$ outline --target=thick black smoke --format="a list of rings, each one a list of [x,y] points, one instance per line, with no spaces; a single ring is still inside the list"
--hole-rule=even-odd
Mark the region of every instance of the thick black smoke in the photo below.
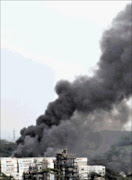
[[[102,140],[97,140],[97,135],[90,131],[97,130],[101,123],[106,127],[117,123],[118,128],[125,124],[128,119],[128,108],[125,103],[126,99],[130,98],[132,90],[131,82],[132,70],[132,61],[131,40],[132,36],[131,31],[132,26],[131,23],[132,19],[131,12],[131,3],[115,18],[110,29],[104,32],[101,43],[102,54],[98,65],[98,69],[93,77],[82,76],[77,78],[74,82],[62,81],[58,82],[55,88],[58,98],[53,102],[49,103],[44,115],[41,115],[37,120],[37,124],[21,130],[21,137],[17,141],[18,147],[16,156],[41,156],[45,153],[52,153],[53,150],[66,146],[73,152],[78,153],[82,152],[82,145],[83,147],[83,151],[88,148],[87,143],[81,144],[79,150],[78,142],[82,142],[82,140],[87,139],[91,147],[96,148],[95,145]],[[122,116],[124,114],[127,116]]]

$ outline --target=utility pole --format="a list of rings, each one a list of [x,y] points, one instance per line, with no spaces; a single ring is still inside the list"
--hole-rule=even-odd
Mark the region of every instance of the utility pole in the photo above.
[[[13,142],[17,141],[16,140],[16,133],[14,129],[13,131]]]

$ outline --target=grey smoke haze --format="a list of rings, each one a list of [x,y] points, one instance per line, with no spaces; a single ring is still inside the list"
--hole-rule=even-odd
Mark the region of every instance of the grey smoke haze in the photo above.
[[[17,141],[18,146],[16,156],[40,156],[44,155],[44,151],[48,155],[53,155],[54,150],[67,146],[70,151],[77,154],[82,155],[87,151],[92,151],[98,147],[99,152],[103,141],[96,131],[103,129],[120,128],[127,122],[129,115],[129,109],[126,104],[126,99],[130,98],[132,90],[131,81],[132,69],[131,56],[132,58],[131,45],[131,22],[132,18],[131,13],[131,3],[126,8],[126,9],[117,15],[112,24],[111,28],[104,32],[101,42],[101,46],[102,54],[96,71],[93,77],[81,76],[71,83],[67,81],[62,81],[58,82],[55,88],[58,98],[54,102],[50,102],[44,114],[37,118],[36,126],[31,126],[27,128],[23,128],[21,131],[21,137]]]
[[[102,154],[103,153],[98,154],[95,158],[95,156],[91,159],[90,159],[89,163],[94,165],[99,164],[105,165],[107,168],[117,172],[121,172],[122,171],[126,173],[127,175],[130,171],[131,173],[132,162],[131,157],[130,159],[132,153],[131,150],[132,143],[132,139],[131,132],[127,133],[128,134],[124,134],[117,142],[112,145],[108,151]]]

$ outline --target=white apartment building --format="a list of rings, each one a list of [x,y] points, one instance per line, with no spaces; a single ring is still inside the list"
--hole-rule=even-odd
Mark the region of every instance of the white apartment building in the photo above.
[[[38,171],[41,171],[41,169],[45,169],[44,164],[46,164],[42,162],[46,162],[48,166],[48,168],[54,168],[54,160],[57,158],[53,157],[37,157],[35,158],[1,158],[1,162],[0,160],[1,166],[1,172],[9,176],[11,175],[13,176],[15,180],[23,180],[23,174],[24,172],[28,172],[30,166],[35,167],[37,164]],[[88,175],[92,172],[94,172],[103,176],[105,175],[105,167],[100,165],[93,166],[87,165],[88,163],[88,159],[85,157],[78,157],[80,158],[75,158],[75,161],[78,167],[78,171],[79,173],[80,179],[84,179],[82,180],[88,179]],[[50,180],[54,180],[54,176],[52,174]]]

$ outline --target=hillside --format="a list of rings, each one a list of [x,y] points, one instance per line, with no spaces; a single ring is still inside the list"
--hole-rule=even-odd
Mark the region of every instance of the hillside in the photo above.
[[[13,153],[16,149],[16,143],[10,142],[6,140],[0,140],[0,157],[8,157],[12,156]]]
[[[121,172],[122,171],[126,173],[127,173],[131,172],[132,162],[132,138],[131,133],[126,133],[114,144],[111,147],[107,152],[103,153],[100,155],[98,155],[91,159],[89,163],[94,164],[101,164],[106,166],[107,168],[117,172]]]

